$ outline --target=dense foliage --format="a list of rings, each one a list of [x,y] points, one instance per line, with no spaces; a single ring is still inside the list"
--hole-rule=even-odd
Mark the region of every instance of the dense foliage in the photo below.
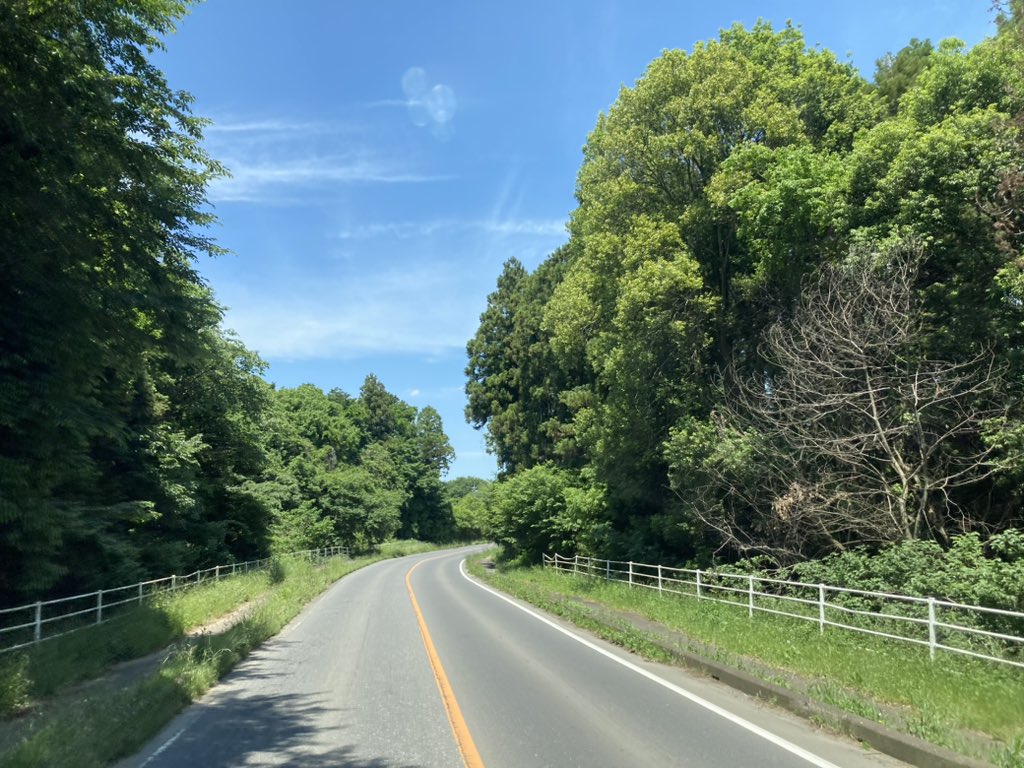
[[[876,548],[908,540],[927,540],[947,548],[958,533],[1000,531],[1022,524],[1024,282],[1021,257],[1024,55],[1019,2],[1000,21],[998,33],[968,51],[959,41],[918,41],[878,62],[874,83],[821,48],[808,48],[798,28],[733,27],[690,51],[666,51],[600,118],[585,147],[568,243],[530,275],[515,259],[507,263],[469,347],[467,418],[486,430],[504,480],[492,489],[491,533],[516,553],[533,556],[546,547],[646,560],[708,562],[714,553],[769,556],[775,563],[790,563],[866,545]],[[568,488],[588,499],[580,514],[569,513]]]
[[[326,394],[311,384],[274,392],[273,421],[268,424],[268,467],[257,486],[259,494],[272,510],[271,536],[276,550],[289,551],[338,545],[370,547],[395,536],[445,542],[455,536],[455,522],[440,479],[453,454],[436,411],[429,406],[419,411],[386,391],[378,378],[367,376],[358,398],[353,399],[337,389]]]
[[[440,540],[453,534],[454,523],[439,480],[452,455],[436,410],[408,407],[370,376],[357,399],[308,387],[276,391],[263,380],[260,358],[219,328],[222,312],[196,270],[196,259],[220,251],[204,233],[212,218],[205,196],[206,184],[224,171],[201,147],[203,121],[191,115],[189,94],[172,90],[148,57],[187,10],[188,2],[171,0],[11,0],[0,4],[0,311],[0,604],[98,587],[264,554],[272,547],[297,548],[331,544],[370,545],[396,533]]]

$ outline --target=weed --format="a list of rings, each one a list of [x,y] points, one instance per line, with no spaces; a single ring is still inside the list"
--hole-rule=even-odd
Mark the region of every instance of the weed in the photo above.
[[[379,554],[384,557],[395,558],[415,554],[419,554],[437,550],[441,548],[439,545],[415,540],[396,540],[388,542],[382,543],[378,549]]]
[[[15,653],[0,656],[0,716],[6,716],[19,712],[27,704],[30,681],[28,675],[28,658],[23,654]]]
[[[995,755],[994,763],[1002,768],[1022,768],[1024,765],[1024,734],[1017,737],[1002,750]]]
[[[270,584],[274,585],[282,583],[285,579],[285,569],[281,560],[275,557],[270,562],[267,569],[267,572]]]

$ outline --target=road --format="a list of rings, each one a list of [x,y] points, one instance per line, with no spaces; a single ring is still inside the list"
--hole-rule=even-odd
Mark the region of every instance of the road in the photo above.
[[[380,562],[347,576],[316,600],[280,634],[252,654],[206,696],[180,715],[139,754],[121,763],[119,768],[184,768],[271,765],[371,768],[455,767],[487,768],[674,766],[700,768],[805,766],[855,768],[904,765],[845,740],[822,733],[803,721],[763,705],[721,685],[673,667],[649,663],[477,583],[460,566],[470,549]]]

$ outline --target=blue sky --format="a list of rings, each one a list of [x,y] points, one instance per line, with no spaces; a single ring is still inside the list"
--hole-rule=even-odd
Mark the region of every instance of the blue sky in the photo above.
[[[234,173],[209,190],[220,222],[212,234],[234,254],[203,262],[199,268],[227,309],[226,324],[269,362],[268,379],[283,387],[308,382],[357,394],[366,373],[374,372],[391,391],[414,405],[437,407],[457,455],[449,476],[493,476],[495,461],[486,454],[482,437],[463,419],[465,349],[504,261],[514,255],[531,269],[563,241],[583,145],[599,114],[613,103],[621,85],[632,85],[662,49],[691,47],[737,21],[749,25],[761,17],[781,26],[788,18],[802,27],[808,44],[829,48],[871,77],[875,59],[917,38],[957,37],[972,45],[994,31],[989,0],[820,2],[625,2],[534,0],[513,3],[290,0],[209,0],[193,10],[156,60],[173,86],[195,95],[194,113],[214,120],[206,132],[208,150]]]

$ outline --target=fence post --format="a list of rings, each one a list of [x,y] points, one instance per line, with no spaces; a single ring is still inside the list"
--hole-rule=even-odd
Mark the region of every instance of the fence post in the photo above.
[[[753,619],[754,609],[754,577],[750,574],[748,577],[748,617]]]
[[[35,608],[34,637],[34,643],[38,644],[41,640],[42,620],[42,601],[37,601]]]
[[[176,588],[176,575],[172,574],[171,579],[171,589],[173,592]]]
[[[99,624],[102,622],[103,603],[103,591],[101,588],[97,593],[97,616],[96,623]]]
[[[236,563],[232,563],[232,575],[233,577],[236,573]]]
[[[700,569],[696,569],[696,598],[699,602],[702,596],[701,593],[701,573]]]
[[[138,589],[138,604],[141,605],[143,601],[143,584],[139,582]]]
[[[605,581],[610,580],[610,570],[611,560],[605,560],[606,567],[605,568]]]
[[[630,586],[633,586],[633,578],[634,572],[633,565],[633,561],[629,561],[628,566],[629,570],[628,577],[628,582]]]
[[[573,571],[574,575],[578,575],[578,567],[579,557],[577,553],[574,557],[573,565],[574,565]]]
[[[826,617],[825,614],[825,584],[819,584],[819,633],[822,634],[824,633]]]
[[[935,655],[937,642],[936,637],[936,619],[935,598],[931,597],[928,600],[928,619],[929,641],[929,651],[931,660],[935,660]]]
[[[659,594],[663,593],[662,567],[659,563],[657,567],[658,579],[658,588]]]
[[[220,579],[220,565],[216,565],[218,566],[215,566],[215,580],[219,581]]]

